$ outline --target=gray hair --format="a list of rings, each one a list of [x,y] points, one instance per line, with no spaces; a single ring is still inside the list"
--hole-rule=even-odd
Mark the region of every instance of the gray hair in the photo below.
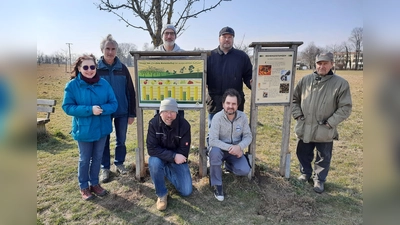
[[[114,47],[118,48],[118,44],[115,39],[114,40],[111,34],[108,34],[107,37],[102,40],[100,44],[100,48],[103,53],[104,47],[105,49],[106,42],[111,42],[116,46]]]

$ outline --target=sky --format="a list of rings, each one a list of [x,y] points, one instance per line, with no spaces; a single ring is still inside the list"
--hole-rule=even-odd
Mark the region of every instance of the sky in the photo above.
[[[323,47],[348,41],[353,27],[363,27],[363,21],[362,0],[319,0],[298,0],[294,1],[288,0],[233,0],[224,2],[219,6],[211,11],[201,14],[197,18],[188,20],[186,26],[187,30],[177,38],[176,43],[185,50],[193,50],[195,47],[210,50],[218,47],[218,34],[221,27],[230,26],[236,31],[235,42],[237,44],[242,42],[247,45],[253,42],[288,41],[301,41],[305,43],[299,47],[299,51],[313,41],[318,46]],[[35,29],[37,36],[37,50],[45,54],[52,54],[58,51],[69,49],[67,43],[71,43],[71,52],[75,54],[86,53],[92,53],[96,55],[101,55],[99,42],[110,33],[120,43],[134,43],[139,50],[143,50],[144,43],[152,43],[148,32],[128,27],[113,14],[105,11],[101,11],[95,6],[96,0],[80,0],[54,1],[40,0],[36,2],[28,1],[28,6],[17,10],[31,10],[30,5],[36,9],[36,20],[32,18],[36,26],[27,29]],[[203,0],[196,5],[195,9],[200,9],[204,5],[209,6],[217,0]],[[130,16],[129,20],[133,23],[143,25],[141,19]]]

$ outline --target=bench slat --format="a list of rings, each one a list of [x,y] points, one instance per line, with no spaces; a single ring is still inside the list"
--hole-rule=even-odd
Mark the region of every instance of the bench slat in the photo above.
[[[37,112],[42,112],[53,113],[55,112],[55,108],[50,106],[39,106],[38,104],[37,108]]]
[[[37,99],[37,105],[46,105],[55,106],[56,104],[56,100],[48,99]]]

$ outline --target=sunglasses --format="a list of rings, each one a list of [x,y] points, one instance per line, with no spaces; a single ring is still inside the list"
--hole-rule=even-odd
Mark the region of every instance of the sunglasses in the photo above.
[[[97,66],[93,65],[88,66],[86,65],[82,67],[84,71],[85,70],[88,70],[90,67],[90,70],[94,70],[97,68],[95,67]]]

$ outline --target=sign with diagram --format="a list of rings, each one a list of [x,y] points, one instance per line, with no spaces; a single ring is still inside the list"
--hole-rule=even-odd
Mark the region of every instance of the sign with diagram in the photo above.
[[[174,98],[177,100],[179,107],[197,108],[201,108],[204,100],[202,94],[204,66],[204,60],[182,59],[154,59],[150,60],[137,60],[138,72],[138,98],[140,107],[158,107],[161,100],[170,97]]]
[[[256,104],[263,103],[289,103],[290,99],[290,88],[292,76],[293,62],[294,51],[274,52],[263,52],[258,52],[258,60],[256,82],[256,95],[255,102]]]

